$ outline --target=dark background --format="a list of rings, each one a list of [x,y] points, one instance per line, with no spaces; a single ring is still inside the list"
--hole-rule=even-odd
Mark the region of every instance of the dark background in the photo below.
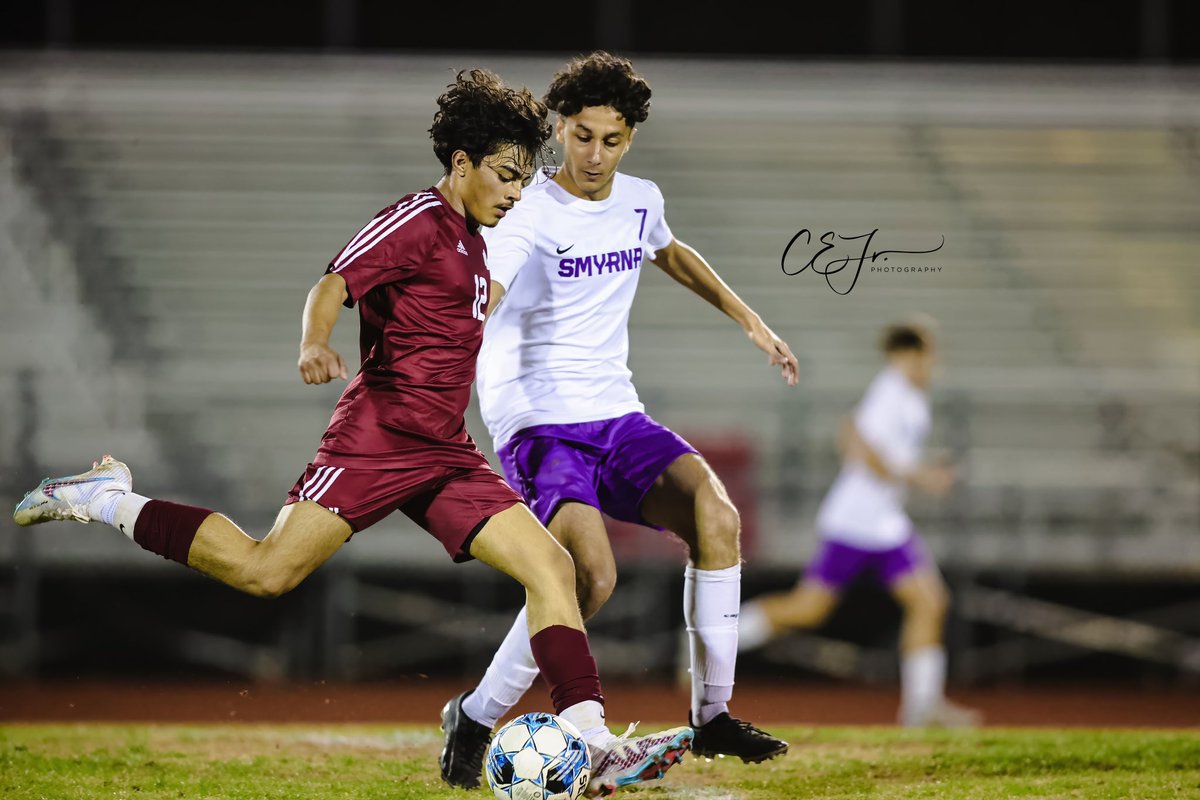
[[[758,56],[793,58],[876,58],[1194,63],[1200,55],[1200,4],[1191,0],[1015,0],[963,3],[952,0],[841,0],[821,3],[739,2],[733,15],[729,3],[709,0],[635,3],[629,0],[574,4],[530,0],[518,3],[407,3],[391,0],[211,0],[201,3],[154,3],[143,0],[23,0],[0,11],[0,46],[11,48],[393,52],[413,51],[564,52],[603,48],[641,54]]]

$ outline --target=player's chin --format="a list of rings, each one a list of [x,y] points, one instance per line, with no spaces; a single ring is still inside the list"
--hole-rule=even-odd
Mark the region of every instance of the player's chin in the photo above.
[[[486,227],[495,227],[506,214],[506,209],[496,208],[486,215],[480,215],[485,218],[478,219],[479,224]]]

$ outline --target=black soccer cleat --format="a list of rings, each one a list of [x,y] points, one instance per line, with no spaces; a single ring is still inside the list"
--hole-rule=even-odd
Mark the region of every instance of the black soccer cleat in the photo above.
[[[710,758],[723,755],[737,757],[746,763],[758,763],[786,753],[789,746],[787,742],[776,738],[748,723],[732,717],[727,712],[723,712],[702,726],[693,725],[695,736],[691,748],[694,755]]]
[[[444,734],[444,746],[439,759],[442,779],[452,786],[468,789],[481,787],[481,776],[485,754],[491,738],[492,729],[469,718],[462,710],[462,702],[471,692],[465,692],[446,703],[441,712],[442,721],[441,728]]]

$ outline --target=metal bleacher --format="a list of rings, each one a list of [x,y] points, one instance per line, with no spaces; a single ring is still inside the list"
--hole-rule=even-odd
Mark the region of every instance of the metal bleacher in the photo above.
[[[1147,570],[1195,576],[1200,558],[1200,271],[1195,262],[1200,183],[1194,72],[1050,68],[749,64],[643,60],[638,65],[656,87],[653,109],[624,165],[660,184],[675,235],[696,247],[793,348],[801,362],[801,386],[788,390],[733,324],[647,265],[631,323],[631,367],[650,413],[691,437],[742,436],[756,453],[760,532],[750,564],[800,564],[812,548],[815,505],[837,470],[832,433],[880,365],[874,341],[882,324],[921,310],[940,320],[945,371],[935,390],[935,445],[948,448],[965,467],[966,483],[948,502],[914,502],[923,530],[946,563],[967,569]],[[13,410],[32,375],[37,426],[26,456],[43,471],[70,471],[107,449],[131,461],[141,489],[221,508],[261,536],[316,446],[340,387],[304,387],[295,374],[299,318],[306,292],[331,256],[377,209],[439,177],[426,133],[436,97],[456,67],[484,62],[511,80],[540,87],[558,64],[554,59],[157,57],[8,55],[0,67],[0,123],[7,145],[6,226],[27,236],[22,258],[4,257],[3,327],[4,409]],[[864,273],[849,294],[835,294],[818,274],[783,275],[781,251],[799,229],[855,235],[878,229],[875,248],[943,249],[910,262],[937,266],[933,273]],[[341,564],[443,565],[441,550],[398,514],[339,556]],[[65,527],[52,533],[41,555],[69,560],[98,548],[131,557],[124,542]],[[35,480],[4,430],[6,492]],[[350,362],[356,357],[355,318],[345,313],[334,342]],[[467,424],[484,447],[487,435],[473,410]]]

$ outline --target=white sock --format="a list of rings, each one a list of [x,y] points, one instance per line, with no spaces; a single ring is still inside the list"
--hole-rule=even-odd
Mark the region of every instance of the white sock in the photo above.
[[[721,713],[727,711],[733,688],[738,644],[738,617],[740,600],[741,568],[739,564],[722,570],[701,570],[689,565],[685,570],[684,615],[691,651],[692,677],[692,718],[695,725],[703,725]]]
[[[757,601],[750,601],[742,604],[739,615],[738,646],[739,652],[755,649],[767,643],[773,636],[773,628],[762,606]]]
[[[617,737],[606,728],[604,706],[595,700],[587,700],[576,704],[563,710],[560,715],[574,725],[580,732],[585,741],[594,749],[607,750]]]
[[[463,702],[463,710],[469,718],[491,728],[514,706],[533,684],[539,673],[531,648],[526,609],[523,607],[494,656],[479,685]]]
[[[114,492],[105,493],[92,502],[89,509],[94,518],[117,529],[133,540],[136,520],[143,508],[151,499],[131,492]]]
[[[944,691],[946,668],[946,656],[945,649],[939,645],[922,648],[903,654],[901,666],[902,692],[902,707],[913,710],[927,708],[944,698]]]

